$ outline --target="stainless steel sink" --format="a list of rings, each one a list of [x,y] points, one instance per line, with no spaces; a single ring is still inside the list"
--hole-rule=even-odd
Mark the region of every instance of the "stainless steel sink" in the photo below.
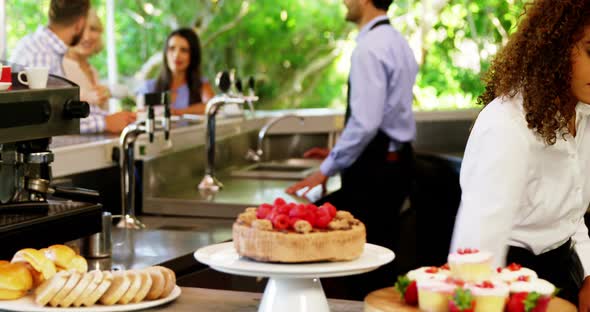
[[[252,164],[231,172],[231,176],[236,177],[266,179],[279,179],[296,180],[304,178],[313,172],[320,169],[319,168],[321,161],[312,159],[291,158],[291,159],[269,161]]]

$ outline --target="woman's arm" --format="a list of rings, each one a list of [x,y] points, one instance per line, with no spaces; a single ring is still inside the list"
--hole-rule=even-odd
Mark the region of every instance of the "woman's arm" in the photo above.
[[[186,108],[181,109],[177,109],[171,108],[171,113],[174,115],[192,114],[196,114],[201,115],[205,113],[205,109],[206,105],[202,103],[197,103],[199,104],[193,104]]]
[[[206,103],[212,98],[215,96],[215,93],[210,83],[208,82],[203,82],[202,84],[201,93],[202,103]]]
[[[212,87],[209,82],[203,82],[201,89],[201,95],[202,103],[195,103],[186,108],[180,109],[171,109],[172,115],[195,114],[205,114],[206,104],[215,94]]]

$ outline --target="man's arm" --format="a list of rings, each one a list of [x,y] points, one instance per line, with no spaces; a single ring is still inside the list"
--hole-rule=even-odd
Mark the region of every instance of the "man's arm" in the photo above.
[[[101,133],[105,131],[106,124],[104,115],[92,113],[87,117],[80,120],[80,134],[86,134]]]

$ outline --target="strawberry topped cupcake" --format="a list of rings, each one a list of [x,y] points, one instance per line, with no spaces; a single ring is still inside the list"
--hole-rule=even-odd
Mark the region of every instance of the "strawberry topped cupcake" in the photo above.
[[[551,283],[542,279],[536,279],[531,281],[516,281],[510,284],[510,289],[511,295],[507,305],[506,311],[511,312],[521,312],[528,311],[543,312],[547,311],[548,305],[556,290],[555,286]]]
[[[498,277],[503,281],[509,284],[516,281],[531,281],[537,279],[537,275],[536,272],[530,269],[522,267],[520,264],[513,263],[506,267],[502,269],[498,267]]]
[[[464,249],[458,249],[457,252],[449,254],[448,259],[452,276],[463,280],[467,282],[475,282],[489,279],[492,275],[493,270],[491,265],[492,261],[492,254],[488,252],[475,249],[466,248]]]
[[[394,286],[396,290],[400,293],[400,295],[403,300],[407,305],[416,306],[418,305],[418,295],[417,284],[416,280],[410,280],[407,275],[405,276],[399,276],[397,281]]]
[[[474,296],[477,303],[475,310],[475,312],[500,312],[504,311],[505,304],[509,294],[509,289],[508,285],[501,281],[486,280],[486,281],[468,285],[468,288]]]
[[[542,279],[537,279],[529,281],[516,281],[510,284],[510,293],[529,292],[536,292],[544,296],[552,296],[556,289],[554,285],[546,280]]]
[[[435,279],[444,280],[452,274],[448,268],[431,266],[432,267],[422,267],[408,272],[407,275],[408,278],[413,281],[425,278],[431,278]]]
[[[456,288],[464,286],[463,282],[459,280],[455,280],[451,278],[444,279],[446,280],[430,279],[423,279],[417,280],[418,296],[418,301],[420,310],[430,312],[449,312],[449,301],[455,291]]]
[[[396,282],[395,287],[401,295],[406,304],[415,306],[418,305],[417,288],[417,280],[426,279],[446,280],[450,275],[450,270],[446,267],[438,267],[432,266],[430,267],[422,267],[408,272],[406,276],[400,276]]]

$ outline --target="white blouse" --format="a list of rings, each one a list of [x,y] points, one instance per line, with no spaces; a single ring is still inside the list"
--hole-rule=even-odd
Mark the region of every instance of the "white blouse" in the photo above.
[[[558,135],[556,145],[546,145],[541,137],[527,127],[522,96],[518,95],[513,98],[508,97],[498,98],[485,107],[478,117],[468,140],[462,164],[460,179],[462,198],[453,234],[452,249],[472,247],[489,250],[495,255],[496,265],[504,265],[509,245],[526,248],[537,255],[559,247],[571,237],[582,263],[586,276],[590,275],[590,238],[583,218],[590,201],[590,126],[587,121],[590,114],[590,105],[578,103],[576,107],[576,137]]]
[[[77,61],[64,56],[63,61],[63,67],[66,78],[70,80],[79,85],[80,89],[80,96],[81,100],[88,101],[87,95],[91,90],[95,88],[99,80],[98,73],[96,69],[92,65],[90,68],[92,72],[92,79],[84,72]],[[99,106],[102,110],[104,103],[90,103],[90,104]]]

